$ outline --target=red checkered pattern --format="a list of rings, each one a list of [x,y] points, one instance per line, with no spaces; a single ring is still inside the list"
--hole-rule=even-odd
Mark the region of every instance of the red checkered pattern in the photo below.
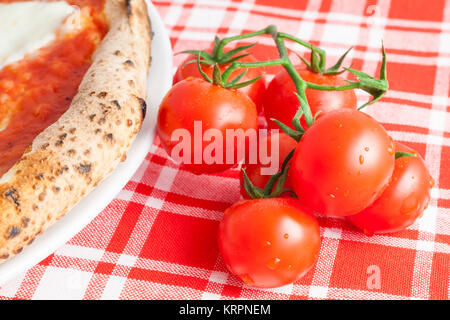
[[[218,174],[198,176],[180,169],[168,159],[157,139],[138,172],[102,213],[75,237],[43,261],[0,289],[0,298],[11,299],[65,298],[84,299],[416,299],[448,299],[449,287],[450,223],[450,122],[449,112],[450,38],[450,0],[370,0],[364,1],[342,0],[226,0],[222,1],[156,0],[155,4],[169,30],[174,51],[209,46],[216,33],[221,37],[257,30],[274,23],[282,30],[318,44],[327,50],[332,61],[350,46],[354,46],[347,63],[370,74],[375,74],[380,64],[380,47],[382,38],[388,53],[388,74],[391,88],[387,96],[366,110],[384,124],[394,139],[408,143],[422,154],[436,183],[432,191],[430,206],[420,220],[407,230],[389,235],[367,237],[353,228],[343,219],[319,217],[323,241],[317,264],[306,276],[295,283],[278,289],[264,290],[247,287],[228,272],[219,254],[216,242],[216,232],[224,209],[239,199],[237,169]],[[254,54],[262,56],[274,53],[274,49],[267,49],[272,40],[263,38]],[[380,271],[380,286],[368,286],[372,270]],[[179,65],[185,57],[175,56],[175,64]],[[362,94],[358,97],[361,102],[367,97]]]

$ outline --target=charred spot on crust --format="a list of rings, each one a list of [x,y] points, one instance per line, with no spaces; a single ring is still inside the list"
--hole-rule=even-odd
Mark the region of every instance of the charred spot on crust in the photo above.
[[[117,108],[118,109],[120,110],[121,108],[121,106],[117,100],[112,100],[112,102]]]
[[[63,145],[64,141],[62,140],[58,140],[55,144],[55,146],[59,147],[59,146]]]
[[[96,116],[95,114],[91,114],[90,116],[89,114],[89,120],[92,121],[93,121]]]
[[[8,230],[6,236],[7,239],[10,239],[15,237],[20,234],[21,230],[16,226],[11,226]]]
[[[92,164],[88,163],[80,163],[76,168],[80,173],[85,174],[89,174],[91,170]]]
[[[39,181],[40,180],[44,179],[44,174],[43,173],[39,173],[36,177]]]
[[[48,148],[49,144],[50,143],[46,143],[42,145],[41,148],[42,150],[46,150]]]
[[[57,193],[62,189],[60,187],[56,186],[53,187],[53,192],[56,193]]]
[[[18,208],[20,205],[19,200],[19,196],[16,189],[11,189],[6,191],[5,190],[4,196],[12,201]]]
[[[132,60],[126,59],[128,60],[124,61],[124,64],[130,66],[134,66],[134,62]]]
[[[132,11],[131,0],[126,0],[125,3],[126,1],[127,13],[128,17],[130,17],[132,15]]]
[[[60,175],[69,170],[70,169],[66,166],[63,166],[63,167],[57,170],[57,175]]]
[[[64,133],[62,134],[58,137],[62,140],[63,140],[67,137],[67,133]]]
[[[22,218],[22,227],[26,228],[28,225],[30,221],[30,218],[26,217]]]
[[[40,193],[38,197],[39,201],[43,201],[44,200],[46,196],[46,192],[41,192],[43,193]]]
[[[67,152],[68,155],[71,156],[75,155],[76,151],[73,149],[69,149]]]
[[[97,95],[98,98],[102,98],[106,97],[107,93],[108,92],[103,92],[105,91],[101,92]]]
[[[119,56],[123,55],[122,54],[120,50],[116,50],[114,53],[114,55]]]
[[[104,139],[108,142],[112,142],[114,138],[112,133],[107,133],[109,134],[105,134]]]
[[[142,121],[143,121],[146,115],[147,110],[147,106],[146,102],[143,98],[139,97],[137,97],[140,107],[142,114]]]
[[[3,254],[1,257],[1,259],[8,259],[9,258],[9,254]]]

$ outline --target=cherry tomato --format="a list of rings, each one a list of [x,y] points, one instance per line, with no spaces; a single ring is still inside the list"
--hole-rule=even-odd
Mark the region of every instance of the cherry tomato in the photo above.
[[[249,158],[244,166],[247,175],[254,186],[264,189],[272,174],[274,174],[280,170],[284,160],[292,150],[296,147],[297,143],[294,139],[290,137],[281,131],[275,131],[275,132],[259,140],[258,145],[258,155],[256,163],[249,163]],[[272,162],[267,162],[268,159],[262,159],[259,155],[259,150],[262,148],[266,148],[269,158],[276,157],[276,161],[278,161],[278,165],[276,166],[275,171],[269,174],[264,174],[262,170],[271,168]],[[245,187],[241,187],[241,193],[247,200],[249,197],[244,188]],[[276,154],[271,154],[272,147],[272,143],[276,138],[278,142],[273,145],[276,150]],[[284,188],[292,189],[292,188],[288,180],[285,180]],[[241,170],[240,177],[241,186],[243,186],[244,182],[243,172]]]
[[[322,117],[309,127],[297,146],[291,164],[290,180],[299,199],[311,209],[316,212],[331,216],[345,216],[358,213],[373,203],[386,188],[394,168],[394,145],[392,140],[381,125],[368,115],[359,111],[350,109],[342,109],[329,112]]]
[[[318,222],[309,210],[301,206],[299,202],[292,198],[268,198],[255,200],[243,200],[233,205],[225,211],[224,217],[219,227],[218,238],[220,251],[225,263],[231,272],[241,279],[247,285],[266,288],[277,287],[291,283],[303,276],[314,264],[318,256],[320,245],[320,235]]]
[[[262,109],[262,101],[266,87],[265,75],[262,78],[252,84],[237,90],[249,96],[256,106],[259,113]],[[199,71],[196,63],[184,64],[188,61],[195,59],[193,56],[189,56],[178,68],[173,79],[174,84],[189,77],[203,78]],[[247,72],[239,82],[245,82],[263,75],[265,69],[261,68],[248,68]],[[210,78],[212,77],[213,67],[206,65],[202,65],[202,69]],[[249,55],[239,60],[241,62],[258,62],[252,55]],[[243,70],[237,69],[230,75],[229,80],[233,79],[240,74]],[[221,73],[230,65],[221,65],[220,67]]]
[[[179,152],[187,161],[182,162],[183,166],[197,174],[223,171],[237,164],[242,158],[237,158],[237,150],[243,149],[247,150],[249,141],[248,135],[245,139],[233,139],[227,143],[226,129],[234,130],[241,129],[245,131],[251,129],[256,131],[258,123],[255,105],[250,98],[241,92],[222,88],[198,78],[189,78],[176,84],[165,96],[160,106],[157,122],[157,130],[163,146],[170,155],[179,142],[183,142],[185,137],[173,140],[172,136],[177,129],[183,129],[189,135],[190,155],[184,154],[184,150]],[[214,129],[223,143],[217,142],[221,147],[222,156],[209,149],[215,149],[210,145],[217,141],[215,135],[208,141],[204,141],[195,129],[194,122],[201,121],[201,130],[200,135],[207,134],[207,129]],[[212,151],[209,154],[218,158],[218,162],[208,163],[203,155],[208,151]],[[201,164],[196,161],[195,155],[199,155]],[[234,158],[235,162],[229,163],[228,158]],[[229,155],[234,152],[233,157]]]
[[[416,151],[400,143],[396,143],[396,151],[411,153],[417,155],[414,157],[402,157],[395,160],[395,168],[389,185],[379,198],[370,206],[360,213],[346,217],[351,223],[368,235],[396,232],[406,228],[412,224],[421,215],[428,205],[430,198],[430,190],[434,184],[434,182],[429,173],[423,160]]]
[[[293,128],[292,124],[292,120],[299,108],[300,104],[295,94],[296,90],[294,83],[286,71],[282,69],[269,84],[263,99],[264,114],[268,122],[269,128],[278,128],[277,124],[270,120],[271,118],[276,119]],[[306,89],[305,93],[313,116],[319,111],[321,116],[333,110],[345,108],[352,109],[356,109],[357,105],[356,97],[354,90],[338,91],[324,91],[312,89]],[[299,74],[305,81],[317,84],[329,86],[349,85],[341,76],[333,75],[322,75],[314,73],[302,66],[295,67]],[[302,126],[306,129],[306,123],[303,116],[301,122]]]

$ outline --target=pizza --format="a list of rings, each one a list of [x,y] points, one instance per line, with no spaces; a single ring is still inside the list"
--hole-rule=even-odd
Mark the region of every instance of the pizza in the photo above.
[[[19,252],[74,206],[125,159],[127,151],[140,129],[146,112],[146,84],[150,60],[151,31],[145,0],[59,0],[47,1],[25,0],[0,0],[0,262],[8,259]]]

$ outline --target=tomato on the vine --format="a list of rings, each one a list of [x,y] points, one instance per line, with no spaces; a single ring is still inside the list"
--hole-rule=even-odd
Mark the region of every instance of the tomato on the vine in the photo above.
[[[291,151],[296,147],[297,143],[294,139],[290,137],[281,131],[276,131],[273,133],[266,136],[258,141],[257,159],[256,163],[249,163],[243,164],[248,177],[254,186],[264,189],[272,174],[273,174],[280,170],[283,162]],[[278,166],[276,167],[275,172],[269,174],[265,174],[262,170],[266,169],[267,171],[273,165],[271,162],[267,163],[265,159],[261,159],[259,150],[262,148],[266,148],[269,158],[278,160]],[[242,196],[248,200],[249,196],[243,187],[244,183],[243,171],[240,172],[241,192]],[[276,138],[277,144],[273,145],[276,149],[275,154],[270,154],[272,149],[272,143]],[[292,188],[289,183],[289,179],[285,181],[284,188],[290,189]],[[276,147],[278,143],[278,148]]]
[[[373,203],[381,194],[387,186],[394,168],[394,143],[380,123],[368,115],[356,110],[342,109],[329,112],[323,116],[307,129],[296,148],[291,164],[289,177],[294,190],[300,201],[316,212],[331,216],[345,216],[358,213]]]
[[[190,155],[183,154],[182,159],[189,158],[182,165],[195,173],[210,173],[223,171],[237,164],[242,159],[238,159],[237,151],[248,147],[249,140],[248,136],[244,139],[234,139],[227,143],[226,129],[232,130],[241,129],[245,131],[251,129],[256,131],[258,124],[256,108],[250,97],[236,90],[223,88],[198,78],[189,78],[174,85],[164,98],[160,106],[157,122],[157,132],[166,151],[171,155],[174,148],[180,141],[174,141],[172,136],[177,129],[181,129],[187,132],[189,136]],[[221,144],[222,153],[215,154],[211,149],[211,155],[219,160],[209,163],[203,157],[207,148],[212,143]],[[223,143],[216,141],[214,135],[210,137],[208,142],[204,141],[203,136],[199,137],[194,125],[197,121],[201,122],[201,134],[206,134],[208,129],[214,129]],[[195,155],[199,155],[201,163],[197,163]],[[235,160],[231,163],[226,160],[230,158]]]
[[[294,93],[296,90],[295,84],[286,70],[281,70],[269,84],[265,93],[263,100],[263,104],[264,114],[270,128],[278,128],[277,124],[270,120],[272,118],[280,121],[288,126],[293,127],[291,122],[297,111],[300,105],[299,101]],[[333,110],[344,109],[356,109],[357,105],[356,96],[354,90],[336,91],[325,91],[307,88],[305,93],[313,116],[320,111],[319,117]],[[324,75],[315,73],[302,66],[299,66],[295,68],[303,80],[311,83],[328,86],[336,86],[349,85],[340,75]],[[300,122],[305,129],[307,127],[303,117]]]
[[[266,83],[264,73],[264,68],[249,68],[240,81],[245,82],[258,77],[262,75],[262,78],[255,82],[237,90],[249,96],[256,106],[259,113],[262,109],[262,101],[266,87]],[[190,55],[178,68],[173,79],[174,84],[189,77],[203,78],[196,63],[185,63],[196,58]],[[213,66],[202,64],[201,67],[203,72],[205,72],[212,79]],[[259,61],[250,54],[238,60],[241,62],[255,62]],[[238,69],[231,74],[228,80],[232,80],[243,71]],[[220,65],[220,71],[223,72],[230,64]]]
[[[405,152],[415,155],[400,157],[395,160],[395,168],[390,182],[387,188],[375,202],[358,214],[346,217],[351,223],[368,235],[397,232],[404,229],[411,225],[421,215],[428,205],[430,198],[430,190],[434,183],[421,156],[414,150],[400,143],[396,143],[396,152]]]
[[[320,245],[320,232],[318,222],[309,210],[305,208],[296,200],[292,198],[267,198],[254,200],[243,200],[233,205],[225,211],[223,220],[220,224],[218,235],[219,248],[225,263],[231,272],[241,279],[246,284],[257,287],[269,288],[282,286],[293,282],[303,276],[314,264],[318,256]]]

